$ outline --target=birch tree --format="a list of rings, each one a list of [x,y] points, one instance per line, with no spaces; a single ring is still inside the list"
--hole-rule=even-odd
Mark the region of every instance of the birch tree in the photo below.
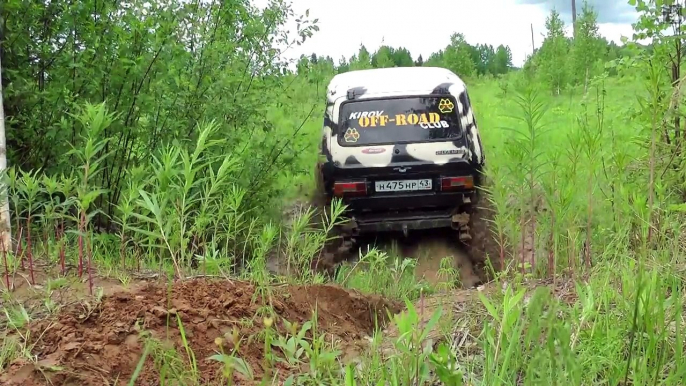
[[[9,191],[6,183],[0,181],[0,250],[8,251],[11,250],[11,227],[8,194]],[[5,124],[3,102],[2,73],[2,59],[0,56],[0,175],[5,176],[7,172],[6,139],[5,132]]]
[[[574,80],[578,83],[584,82],[584,92],[587,93],[589,79],[594,75],[592,72],[594,66],[601,57],[603,48],[597,20],[597,14],[587,2],[584,2],[581,17],[577,20],[575,28],[576,32],[573,43],[572,50],[572,61]]]
[[[568,43],[564,33],[564,23],[557,11],[552,10],[546,21],[546,27],[547,33],[540,50],[540,54],[541,74],[550,86],[554,94],[559,95],[562,89],[566,84],[568,80]]]

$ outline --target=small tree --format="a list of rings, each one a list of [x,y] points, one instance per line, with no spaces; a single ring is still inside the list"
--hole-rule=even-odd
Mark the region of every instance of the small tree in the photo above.
[[[393,49],[387,46],[381,46],[377,52],[373,55],[371,61],[372,65],[376,68],[382,68],[395,67],[395,63],[393,60]]]
[[[540,50],[540,66],[541,74],[552,89],[555,94],[559,94],[562,89],[568,80],[568,69],[567,65],[568,47],[568,43],[564,33],[564,23],[556,10],[552,10],[546,21],[546,27],[547,33]]]
[[[444,65],[446,67],[460,76],[465,77],[469,77],[476,74],[476,66],[470,54],[471,52],[471,47],[466,41],[464,35],[460,33],[456,33],[451,36],[451,43],[445,50],[443,57]]]
[[[350,62],[350,70],[359,70],[368,69],[372,68],[371,57],[369,52],[364,45],[361,45],[357,57],[351,58]]]
[[[593,66],[601,57],[603,48],[598,26],[597,21],[597,14],[587,2],[584,2],[581,15],[577,21],[572,49],[573,65],[573,75],[576,82],[584,81],[584,90],[587,91],[589,78],[593,75],[591,72]]]
[[[508,72],[512,67],[512,54],[509,46],[499,45],[496,50],[495,53],[493,70],[495,75],[504,74]]]

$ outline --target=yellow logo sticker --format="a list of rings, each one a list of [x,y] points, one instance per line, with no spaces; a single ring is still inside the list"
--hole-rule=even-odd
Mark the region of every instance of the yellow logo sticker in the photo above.
[[[411,113],[413,114],[398,114],[393,117],[386,115],[370,117],[363,117],[358,119],[358,123],[361,128],[378,127],[385,127],[390,122],[396,126],[417,125],[433,124],[441,122],[440,115],[437,113],[425,113],[417,114]]]
[[[348,128],[345,133],[344,136],[344,140],[349,143],[353,143],[357,142],[360,136],[359,132],[354,128]]]
[[[448,99],[441,99],[439,103],[438,107],[442,114],[443,113],[450,113],[452,112],[454,108],[454,104]]]

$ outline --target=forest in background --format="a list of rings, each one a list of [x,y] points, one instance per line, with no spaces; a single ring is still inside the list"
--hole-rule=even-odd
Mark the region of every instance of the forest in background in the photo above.
[[[557,11],[552,10],[546,22],[546,31],[541,46],[535,48],[533,53],[528,54],[523,68],[530,77],[535,77],[533,73],[537,70],[542,73],[534,80],[565,86],[582,82],[604,72],[604,63],[632,55],[632,51],[600,35],[598,25],[598,15],[589,4],[584,3],[577,21],[576,36],[565,36],[565,25]],[[309,57],[302,55],[298,61],[297,72],[301,74],[311,70],[313,66],[325,67],[328,73],[337,73],[370,68],[426,66],[446,67],[465,79],[477,77],[501,76],[509,72],[523,70],[512,65],[512,52],[507,45],[470,44],[462,33],[456,32],[451,35],[449,45],[438,52],[432,54],[426,59],[419,55],[415,58],[409,50],[403,47],[391,47],[383,45],[372,53],[362,44],[359,51],[347,59],[344,55],[335,63],[333,58],[312,53]]]

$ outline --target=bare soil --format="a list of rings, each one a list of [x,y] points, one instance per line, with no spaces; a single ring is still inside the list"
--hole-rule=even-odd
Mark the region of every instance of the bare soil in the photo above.
[[[438,284],[442,281],[447,280],[445,276],[441,275],[441,263],[446,257],[450,263],[450,268],[456,270],[458,275],[456,279],[460,287],[466,288],[470,288],[479,283],[481,279],[478,273],[475,269],[469,257],[456,239],[455,233],[450,230],[442,231],[435,230],[430,233],[418,235],[404,248],[404,256],[417,258],[417,264],[415,272],[418,279],[423,279],[432,284]]]
[[[31,324],[28,343],[35,360],[23,358],[12,363],[0,378],[1,385],[127,385],[140,359],[146,343],[144,332],[160,343],[160,347],[173,349],[185,363],[187,358],[177,320],[180,319],[189,345],[197,361],[200,384],[222,384],[222,371],[219,363],[206,359],[220,351],[214,340],[223,337],[227,342],[223,350],[231,351],[230,337],[235,328],[241,341],[237,354],[251,365],[257,380],[264,376],[263,359],[264,341],[259,333],[265,328],[259,312],[263,304],[259,295],[255,300],[255,286],[245,282],[222,280],[194,279],[169,284],[161,283],[148,283],[105,296],[100,303],[78,303],[67,306],[58,314]],[[383,326],[389,317],[402,309],[402,304],[373,296],[367,296],[331,285],[293,286],[282,285],[273,288],[269,300],[276,314],[273,325],[280,333],[285,334],[284,319],[301,325],[312,317],[312,310],[317,309],[318,334],[327,334],[327,341],[335,340],[345,347],[358,345],[373,332],[377,322]],[[147,357],[136,385],[160,385],[160,373],[154,364],[160,353]],[[280,366],[279,372],[283,378],[299,369]],[[241,384],[246,384],[246,380],[236,379]]]
[[[426,231],[414,231],[407,237],[396,234],[383,234],[367,240],[362,249],[375,247],[393,256],[404,258],[416,259],[415,276],[418,280],[423,280],[433,285],[438,285],[451,281],[459,287],[466,288],[471,288],[480,283],[481,277],[463,247],[456,238],[455,232],[449,229],[435,229]],[[441,262],[447,258],[451,268],[457,272],[457,277],[441,273]]]

